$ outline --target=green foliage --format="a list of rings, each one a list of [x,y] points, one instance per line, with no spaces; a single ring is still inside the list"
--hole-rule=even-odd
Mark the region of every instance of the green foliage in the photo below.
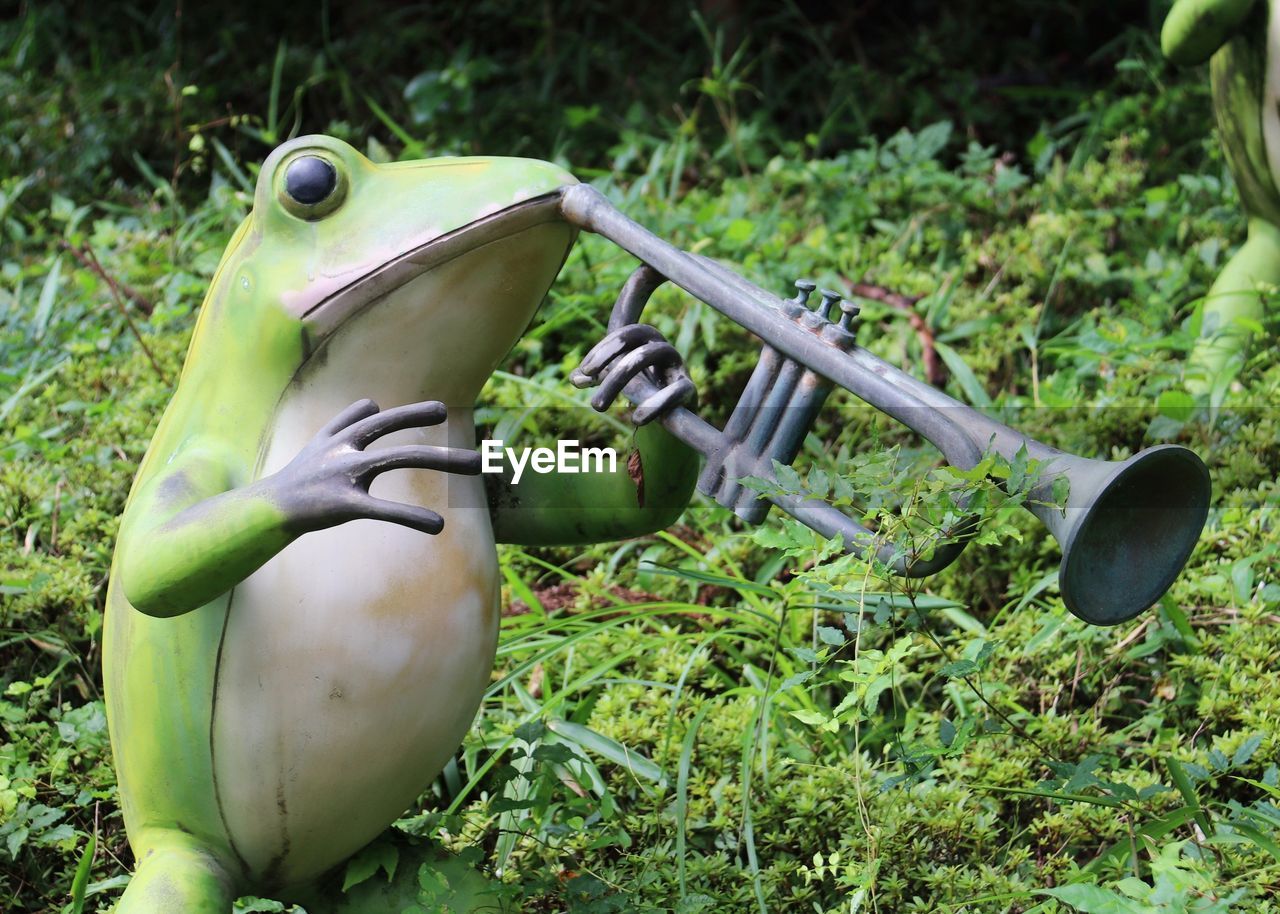
[[[1039,894],[1057,898],[1083,914],[1230,914],[1244,893],[1241,889],[1225,897],[1218,895],[1202,867],[1202,858],[1188,842],[1175,842],[1166,845],[1151,860],[1152,883],[1131,876],[1120,880],[1111,888],[1081,883],[1044,891]]]
[[[127,5],[113,28],[60,4],[33,4],[1,27],[4,95],[15,105],[0,132],[0,725],[0,909],[105,911],[130,868],[109,758],[99,674],[103,592],[117,521],[131,478],[176,377],[196,309],[269,145],[300,131],[335,132],[379,157],[490,151],[565,159],[658,233],[781,291],[796,276],[889,289],[908,304],[864,299],[859,342],[919,374],[930,350],[947,391],[1060,448],[1118,459],[1149,443],[1179,440],[1208,458],[1216,487],[1210,524],[1187,570],[1158,608],[1119,630],[1088,628],[1067,615],[1056,592],[1057,549],[1022,510],[1038,468],[1021,457],[964,474],[936,466],[936,454],[891,422],[837,393],[780,488],[806,483],[920,555],[955,537],[959,498],[982,519],[975,545],[943,576],[907,585],[777,516],[753,532],[701,500],[669,532],[585,549],[503,549],[505,617],[495,678],[467,744],[398,828],[493,874],[507,904],[533,911],[1270,912],[1280,877],[1280,706],[1269,673],[1280,650],[1277,518],[1280,372],[1260,350],[1207,411],[1183,391],[1181,373],[1198,301],[1244,231],[1238,203],[1211,133],[1204,75],[1164,69],[1145,28],[1118,29],[1124,11],[1032,2],[998,23],[978,4],[903,4],[905,22],[825,19],[793,5],[749,4],[723,20],[656,3],[625,22],[597,4],[530,8],[491,2],[400,11],[396,4],[335,4],[319,17],[186,6],[184,23]],[[564,379],[599,334],[631,262],[597,237],[581,239],[540,314],[483,397],[497,423],[522,405],[521,433],[538,435],[538,407],[586,404]],[[722,421],[756,360],[749,335],[666,287],[645,313],[685,354],[708,418]],[[415,902],[429,908],[453,882],[382,842],[355,856],[341,876],[349,889],[409,877]],[[1097,68],[1063,66],[1060,51],[1085,47]],[[274,902],[245,899],[240,910],[283,910]]]

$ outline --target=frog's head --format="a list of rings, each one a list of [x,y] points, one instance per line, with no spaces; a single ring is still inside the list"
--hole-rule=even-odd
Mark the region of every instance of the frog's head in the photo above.
[[[371,377],[362,395],[373,395],[380,372],[429,372],[437,398],[473,396],[527,325],[571,247],[576,232],[558,214],[559,188],[576,182],[565,170],[543,161],[495,157],[445,158],[381,165],[372,162],[344,142],[325,136],[304,136],[280,146],[265,160],[258,178],[252,211],[230,246],[214,282],[192,353],[198,350],[201,336],[233,341],[247,366],[276,362],[299,377],[342,352],[338,370],[350,372],[352,362]]]

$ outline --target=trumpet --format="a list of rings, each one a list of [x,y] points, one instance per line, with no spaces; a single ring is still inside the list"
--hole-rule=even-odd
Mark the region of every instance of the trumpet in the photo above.
[[[638,319],[653,290],[669,281],[754,334],[763,344],[760,358],[722,431],[682,405],[694,391],[687,378],[663,385],[649,366],[628,376],[624,386],[593,402],[606,402],[620,392],[635,406],[634,422],[656,421],[707,459],[697,489],[748,522],[759,525],[773,504],[826,538],[842,537],[845,549],[875,556],[895,574],[918,577],[935,574],[954,562],[966,546],[973,519],[957,524],[929,556],[907,553],[809,491],[761,493],[742,484],[745,477],[776,481],[774,462],[790,466],[832,388],[837,385],[927,439],[957,469],[970,470],[991,453],[1012,461],[1020,452],[1040,465],[1040,473],[1025,505],[1060,544],[1059,589],[1067,609],[1090,624],[1114,625],[1132,618],[1160,600],[1184,567],[1206,522],[1211,493],[1209,472],[1198,455],[1185,447],[1161,444],[1121,461],[1083,458],[1041,443],[952,398],[857,345],[851,323],[858,309],[827,291],[815,310],[807,307],[814,285],[800,282],[797,297],[785,300],[751,283],[713,260],[675,248],[627,217],[591,186],[575,185],[561,191],[560,210],[567,222],[609,239],[642,262],[621,291],[610,318],[609,331],[647,331]],[[1068,494],[1063,505],[1051,503],[1056,481],[1066,478]],[[584,387],[597,380],[584,363],[573,382]]]

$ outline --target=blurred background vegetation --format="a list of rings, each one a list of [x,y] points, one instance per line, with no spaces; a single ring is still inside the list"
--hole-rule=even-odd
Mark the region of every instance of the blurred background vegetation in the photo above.
[[[681,136],[695,142],[676,185],[703,184],[760,167],[774,154],[798,158],[830,155],[870,137],[948,120],[964,138],[1024,156],[1028,140],[1053,127],[1054,139],[1080,126],[1081,102],[1117,84],[1116,65],[1154,51],[1162,4],[1121,0],[1111,3],[1007,2],[787,3],[716,0],[699,5],[639,2],[623,12],[608,3],[327,4],[308,10],[240,1],[217,4],[30,4],[6,24],[4,167],[9,174],[38,176],[37,192],[94,193],[138,182],[138,158],[183,190],[197,191],[201,160],[189,146],[193,137],[220,138],[234,158],[254,162],[292,132],[324,132],[395,155],[492,152],[563,159],[590,173],[637,174],[655,148]],[[1160,126],[1161,160],[1181,154],[1202,135],[1200,120],[1188,117]]]
[[[700,500],[672,531],[590,549],[502,550],[507,616],[494,685],[465,748],[400,827],[495,874],[527,911],[1254,912],[1278,910],[1280,825],[1275,664],[1280,655],[1280,587],[1274,581],[1280,433],[1273,410],[1280,374],[1263,348],[1211,413],[1182,393],[1181,368],[1196,303],[1244,231],[1237,198],[1215,141],[1205,69],[1177,72],[1158,57],[1163,2],[808,2],[542,3],[18,3],[0,24],[0,773],[0,910],[108,910],[131,869],[105,739],[98,635],[117,514],[177,372],[198,305],[230,232],[248,211],[257,165],[274,145],[301,132],[333,133],[379,160],[480,152],[559,160],[672,242],[720,257],[770,289],[802,276],[867,292],[859,341],[890,359],[979,407],[999,407],[1034,436],[1088,455],[1120,458],[1147,444],[1177,440],[1205,454],[1216,482],[1211,520],[1188,570],[1160,606],[1121,629],[1091,629],[1066,614],[1056,590],[1056,548],[1026,519],[991,503],[988,538],[945,575],[906,590],[775,520],[754,535]],[[582,239],[530,331],[485,395],[492,421],[578,396],[565,378],[597,337],[629,264],[596,238]],[[881,521],[934,508],[949,479],[912,437],[836,397],[800,461],[807,472],[845,479]],[[653,320],[683,351],[713,418],[730,407],[755,358],[748,335],[667,291],[655,298]],[[536,411],[505,431],[538,437]],[[353,870],[367,877],[384,857],[376,850]]]

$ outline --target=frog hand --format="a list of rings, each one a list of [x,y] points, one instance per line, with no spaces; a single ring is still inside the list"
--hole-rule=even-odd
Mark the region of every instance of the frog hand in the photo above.
[[[680,354],[655,327],[645,324],[628,324],[612,331],[590,350],[570,380],[578,387],[600,386],[590,401],[596,411],[606,411],[621,392],[636,406],[631,421],[639,427],[691,400],[697,391],[685,372]]]
[[[438,513],[422,507],[376,498],[368,494],[372,480],[385,471],[407,468],[429,469],[474,476],[481,471],[481,455],[473,450],[422,445],[402,445],[366,451],[368,445],[391,432],[440,424],[447,418],[446,406],[438,401],[425,401],[383,410],[373,401],[365,398],[348,406],[323,427],[289,464],[265,480],[295,530],[305,532],[335,526],[350,520],[365,518],[391,522],[430,534],[439,534],[445,523]]]
[[[1229,40],[1255,4],[1256,0],[1176,0],[1165,20],[1161,32],[1161,46],[1164,56],[1173,63],[1180,65],[1194,65],[1206,61]]]

